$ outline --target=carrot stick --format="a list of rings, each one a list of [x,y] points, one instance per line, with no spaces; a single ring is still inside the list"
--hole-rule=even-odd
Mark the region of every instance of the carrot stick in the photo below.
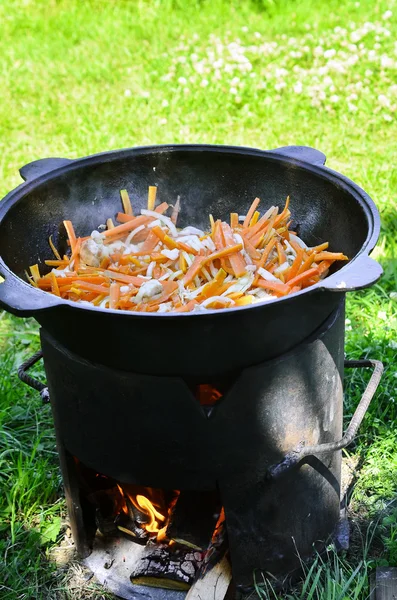
[[[159,237],[157,236],[155,232],[151,231],[150,232],[148,236],[142,246],[139,252],[143,254],[143,255],[150,254],[154,251],[159,242]]]
[[[264,266],[272,250],[276,243],[276,239],[272,238],[268,243],[265,248],[261,257],[258,264],[258,268]]]
[[[196,256],[191,266],[190,266],[183,279],[183,285],[186,285],[185,286],[193,280],[199,273],[201,269],[204,265],[207,259],[207,257],[202,256],[198,255],[200,256]]]
[[[261,254],[252,244],[247,238],[242,235],[243,236],[241,236],[244,242],[244,246],[246,251],[250,257],[254,260],[260,260],[261,256]]]
[[[288,281],[288,286],[292,287],[296,285],[301,285],[306,281],[312,277],[316,275],[318,275],[318,269],[316,268],[312,268],[296,276]]]
[[[144,284],[146,280],[142,278],[123,274],[112,270],[106,270],[104,273],[105,276],[111,279],[125,283],[129,284],[133,284],[134,286],[139,287]]]
[[[77,241],[74,229],[71,221],[67,220],[64,220],[63,223],[67,233],[70,244],[71,249],[73,253],[73,251]]]
[[[232,229],[238,227],[238,213],[231,213],[230,216],[230,225]]]
[[[289,282],[289,280],[293,279],[298,274],[300,266],[301,266],[304,253],[304,252],[303,248],[300,248],[297,252],[296,256],[291,266],[286,274],[286,281]]]
[[[218,250],[222,250],[225,246],[224,236],[223,235],[222,224],[220,220],[215,221],[214,239],[214,243],[217,249]]]
[[[329,246],[329,242],[325,242],[317,246],[311,248],[312,251],[317,253],[327,249]]]
[[[217,259],[226,257],[231,255],[242,250],[243,247],[242,244],[236,244],[236,245],[229,247],[224,248],[221,250],[217,251],[206,257],[205,256],[206,260],[205,263],[207,263]]]
[[[286,262],[287,258],[285,253],[280,242],[277,241],[276,246],[279,264],[280,265]]]
[[[68,266],[70,261],[69,260],[48,260],[44,261],[47,266],[58,267],[64,267]]]
[[[235,305],[238,306],[248,305],[253,303],[254,297],[253,295],[246,295],[240,298],[235,301]]]
[[[105,285],[98,285],[92,284],[83,280],[75,280],[74,284],[72,284],[82,290],[93,291],[99,293],[103,293],[107,294],[109,291],[109,286],[104,284]]]
[[[314,256],[314,262],[320,262],[324,260],[344,260],[342,261],[348,260],[348,257],[342,253],[338,253],[323,251],[325,252],[320,252]]]
[[[127,215],[129,215],[133,216],[133,212],[129,196],[127,190],[123,189],[124,190],[120,190],[120,194],[124,211]]]
[[[60,297],[60,293],[56,275],[55,274],[52,270],[50,274],[51,284],[51,292],[56,295]]]
[[[334,261],[323,261],[318,264],[317,265],[316,267],[319,274],[320,275],[321,275],[327,271],[328,269]]]
[[[260,278],[256,285],[264,289],[269,290],[273,292],[278,296],[284,296],[290,293],[290,286],[280,282],[269,281]]]
[[[290,201],[290,198],[288,194],[286,201],[286,203],[282,212],[278,216],[275,221],[275,223],[274,225],[276,226],[282,222],[288,215],[288,209]]]
[[[250,221],[249,226],[250,227],[254,226],[258,221],[260,216],[260,213],[257,211],[256,210],[253,216]]]
[[[154,210],[156,198],[157,191],[157,187],[155,186],[149,186],[148,193],[148,202],[147,204],[148,210]]]
[[[173,312],[183,313],[184,312],[189,312],[194,309],[194,308],[197,304],[197,300],[196,299],[192,299],[185,305],[183,305],[173,310]]]
[[[171,215],[171,221],[176,225],[180,209],[180,197],[178,194],[177,199]]]
[[[120,298],[120,287],[118,283],[113,282],[110,286],[110,292],[109,296],[110,296],[109,300],[110,308],[115,309]]]
[[[310,268],[313,263],[313,255],[314,253],[310,250],[308,255],[306,259],[304,259],[299,269],[297,274],[299,274],[305,271]]]
[[[135,219],[136,217],[128,214],[119,212],[116,216],[116,220],[121,223],[124,223],[129,222]],[[108,229],[110,229],[109,226]]]
[[[243,225],[244,228],[249,226],[250,222],[251,219],[257,207],[260,202],[260,198],[255,198],[250,207],[248,211],[244,220]]]
[[[230,256],[230,262],[233,270],[236,277],[241,277],[246,271],[246,264],[244,259],[240,252],[238,252]],[[222,224],[223,236],[226,243],[232,245],[235,241],[232,231],[228,224],[224,222]]]
[[[58,251],[53,243],[52,239],[52,235],[50,235],[49,238],[49,243],[52,250],[56,258],[56,259],[61,260],[61,257]]]

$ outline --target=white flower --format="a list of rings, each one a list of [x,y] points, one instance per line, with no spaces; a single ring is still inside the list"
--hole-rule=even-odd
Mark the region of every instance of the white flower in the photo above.
[[[334,49],[329,49],[324,52],[324,58],[329,59],[327,58],[331,58],[336,55],[336,50]]]
[[[380,94],[378,97],[378,103],[383,107],[388,107],[390,106],[390,102],[388,98],[384,94]]]
[[[169,103],[167,99],[163,99],[161,104],[163,108],[164,107],[165,108],[169,106]]]
[[[181,85],[186,85],[187,83],[187,79],[184,77],[179,77],[178,79],[178,83]]]
[[[234,87],[237,86],[240,81],[240,78],[239,77],[235,77],[231,80],[230,85]]]
[[[246,33],[248,32],[248,28],[247,26],[243,26],[241,29],[242,32]]]
[[[148,91],[142,91],[141,94],[142,97],[145,98],[149,98],[150,96],[150,92]]]
[[[393,68],[394,66],[394,60],[386,55],[382,55],[381,58],[381,64],[382,68]]]
[[[298,94],[302,93],[303,89],[302,83],[299,80],[293,87],[293,89],[294,93]]]
[[[348,110],[351,112],[356,112],[358,109],[359,108],[355,105],[351,103],[348,103]]]
[[[384,115],[383,116],[384,120],[388,122],[392,122],[393,121],[393,117],[391,115],[387,114],[386,114]]]
[[[124,92],[124,96],[129,97],[130,97],[132,93],[130,89],[126,89]]]
[[[397,341],[393,340],[391,340],[388,345],[391,349],[397,349]]]
[[[391,10],[388,10],[382,15],[382,19],[387,20],[391,18],[393,13],[392,12]]]
[[[387,315],[385,311],[378,311],[377,317],[382,320],[386,321],[387,319]]]
[[[324,52],[323,48],[320,46],[316,46],[318,47],[315,47],[313,52],[315,56],[322,56]]]
[[[167,120],[166,118],[162,118],[159,120],[159,124],[162,125],[163,125],[167,124]]]
[[[329,99],[331,103],[337,103],[339,100],[339,96],[334,94],[335,95],[331,95]]]
[[[209,81],[207,79],[203,79],[200,84],[201,87],[207,87],[209,85]]]
[[[373,71],[369,69],[368,68],[365,72],[365,76],[367,77],[371,77],[373,75]]]
[[[280,91],[281,89],[285,88],[287,84],[286,83],[285,81],[280,81],[276,83],[275,86],[274,85],[276,91]]]

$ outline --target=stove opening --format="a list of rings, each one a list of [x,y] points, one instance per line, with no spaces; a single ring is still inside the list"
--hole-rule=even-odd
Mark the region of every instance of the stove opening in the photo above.
[[[190,491],[168,490],[124,483],[90,469],[75,458],[80,491],[81,505],[95,522],[95,533],[92,537],[93,552],[87,561],[105,559],[112,570],[128,565],[131,586],[146,586],[174,590],[189,590],[199,577],[203,580],[204,573],[223,561],[227,560],[228,551],[224,513],[217,490],[201,491]]]

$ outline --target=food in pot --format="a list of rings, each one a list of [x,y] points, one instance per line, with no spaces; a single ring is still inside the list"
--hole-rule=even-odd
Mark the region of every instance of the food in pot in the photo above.
[[[124,211],[117,214],[118,226],[110,219],[86,238],[77,237],[71,221],[64,221],[70,247],[70,255],[61,257],[50,238],[49,242],[55,256],[55,260],[46,260],[45,264],[52,270],[41,277],[37,263],[30,268],[29,280],[34,286],[68,300],[99,307],[138,312],[202,312],[265,302],[295,293],[313,285],[326,276],[331,265],[336,261],[348,261],[344,253],[328,251],[328,241],[310,248],[290,229],[291,217],[288,197],[283,210],[273,205],[262,216],[258,209],[260,202],[259,197],[254,200],[246,215],[231,212],[230,223],[209,216],[211,230],[204,231],[194,226],[178,228],[177,221],[180,205],[179,197],[173,208],[164,201],[156,206],[156,187],[149,186],[148,207],[135,216],[126,190],[120,191]]]

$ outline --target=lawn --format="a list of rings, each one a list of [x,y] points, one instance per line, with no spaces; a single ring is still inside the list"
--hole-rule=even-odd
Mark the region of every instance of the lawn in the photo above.
[[[35,159],[52,156],[76,157],[106,150],[145,144],[193,142],[243,145],[269,149],[291,144],[314,146],[328,155],[327,164],[356,181],[374,199],[382,215],[382,233],[374,254],[386,271],[380,282],[369,290],[348,296],[346,353],[349,358],[381,358],[386,368],[379,390],[350,453],[361,457],[362,464],[350,505],[355,534],[352,550],[337,558],[330,548],[330,560],[308,573],[304,590],[297,590],[291,598],[337,599],[368,598],[368,575],[377,564],[397,565],[397,508],[393,507],[397,488],[397,408],[395,387],[397,383],[397,207],[396,203],[397,113],[397,7],[395,1],[305,0],[1,0],[0,64],[2,76],[0,111],[0,197],[20,182],[18,168]],[[65,511],[49,407],[17,380],[16,367],[39,347],[38,328],[33,320],[20,321],[0,312],[0,597],[6,599],[77,599],[63,572],[50,563],[51,546],[64,535],[61,526]],[[370,374],[346,373],[345,417],[348,422]],[[275,597],[261,586],[262,598]],[[92,598],[103,597],[93,590]]]

